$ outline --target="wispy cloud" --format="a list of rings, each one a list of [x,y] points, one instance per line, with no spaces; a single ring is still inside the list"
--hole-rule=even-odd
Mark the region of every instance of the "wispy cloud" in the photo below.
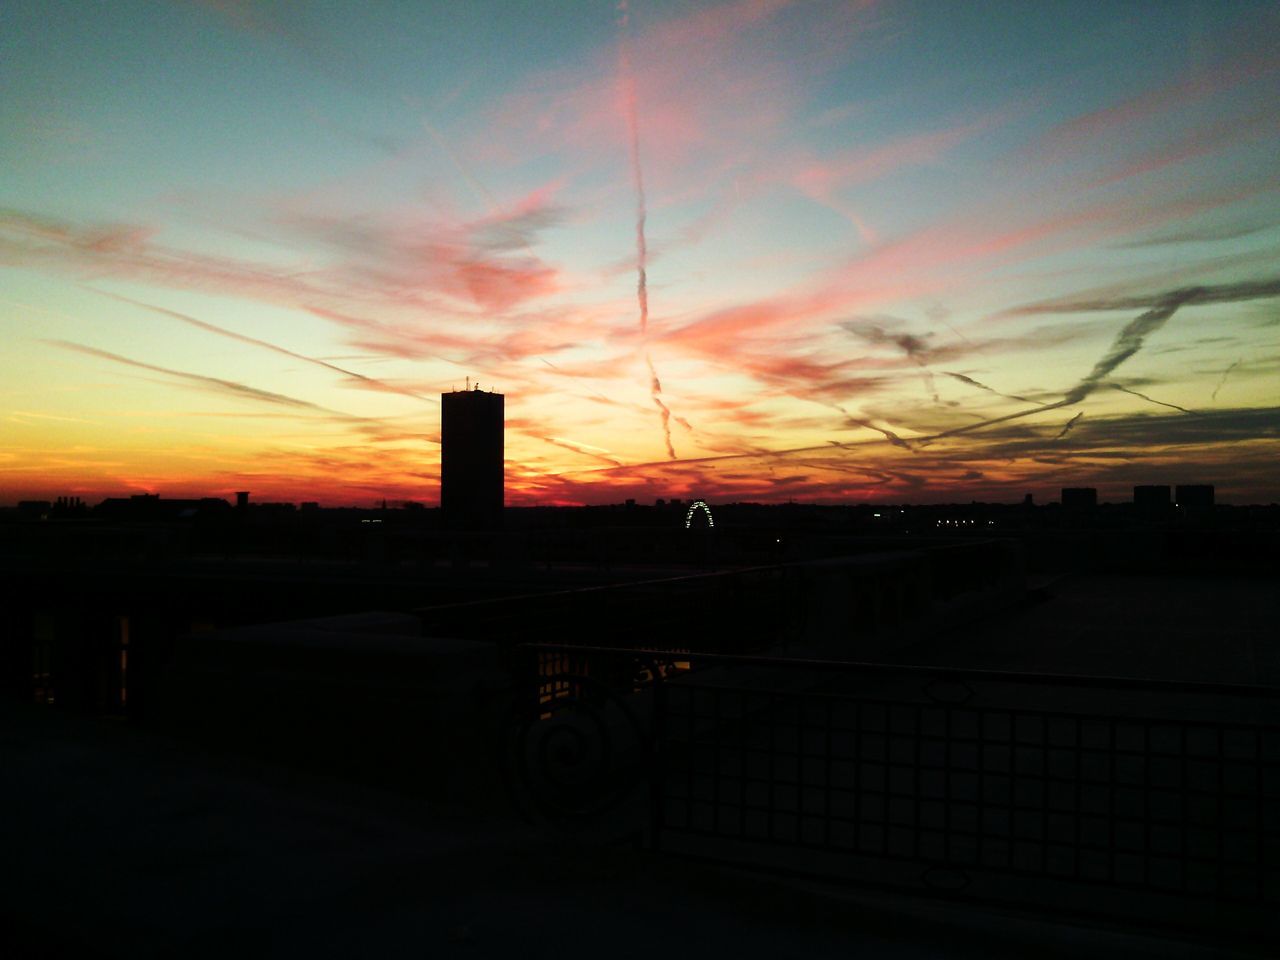
[[[104,295],[180,321],[196,328],[298,360],[338,373],[364,386],[385,392],[402,394],[430,404],[439,405],[439,400],[400,386],[350,370],[323,359],[304,355],[270,342],[235,332],[181,312],[102,291],[96,291]]]
[[[1136,306],[1152,306],[1124,326],[1115,337],[1110,347],[1087,374],[1065,391],[1059,400],[1023,410],[944,430],[920,440],[929,441],[959,435],[1080,403],[1095,391],[1111,373],[1140,350],[1148,337],[1157,331],[1181,308],[1189,304],[1206,304],[1243,301],[1280,295],[1280,281],[1264,280],[1214,286],[1180,288],[1144,297],[1089,300],[1068,300],[1017,308],[1007,313],[1078,312],[1127,309]]]
[[[539,437],[545,442],[615,466],[623,466],[622,462],[609,455],[608,450],[589,444],[574,441],[564,438],[549,436]]]
[[[324,250],[320,264],[296,256],[289,265],[223,257],[161,243],[154,228],[138,225],[78,225],[15,211],[0,213],[0,263],[73,271],[87,278],[113,277],[172,287],[248,297],[291,306],[312,303],[340,309],[372,304],[381,309],[428,308],[444,316],[464,315],[479,310],[502,313],[556,293],[563,288],[559,270],[527,252],[528,238],[558,221],[562,214],[547,192],[540,190],[515,201],[510,209],[472,220],[398,222],[393,218],[299,210],[277,209],[262,226],[279,240]]]
[[[1022,315],[1044,313],[1071,313],[1124,310],[1146,308],[1161,309],[1174,302],[1180,306],[1239,302],[1280,296],[1280,279],[1266,278],[1227,284],[1182,287],[1167,291],[1126,296],[1105,296],[1093,298],[1080,298],[1072,297],[1035,302],[1002,311],[1001,315]]]
[[[170,368],[133,359],[101,349],[78,343],[54,339],[47,342],[60,348],[111,361],[118,364],[165,375],[187,384],[223,395],[289,408],[302,412],[316,413],[350,423],[371,422],[366,418],[346,414],[312,402],[238,382]]]
[[[1058,159],[1077,154],[1099,139],[1109,137],[1174,111],[1183,110],[1220,96],[1238,87],[1275,75],[1280,66],[1280,60],[1267,36],[1273,36],[1276,23],[1273,13],[1262,17],[1262,22],[1236,32],[1224,46],[1224,51],[1209,62],[1175,76],[1164,83],[1135,94],[1103,108],[1091,110],[1054,127],[1043,136],[1037,145],[1040,155]]]
[[[1275,227],[1277,223],[1250,219],[1243,222],[1233,222],[1192,226],[1181,225],[1176,228],[1120,242],[1116,246],[1136,248],[1180,244],[1222,242],[1250,236]]]
[[[1029,402],[1026,397],[1014,394],[1006,393],[997,390],[967,375],[949,371],[943,371],[944,375],[988,393],[1008,399],[1024,402]]]

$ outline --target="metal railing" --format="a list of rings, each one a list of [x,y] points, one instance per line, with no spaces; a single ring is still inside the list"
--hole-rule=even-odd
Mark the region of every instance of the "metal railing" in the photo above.
[[[1280,688],[1010,673],[717,655],[538,645],[528,652],[540,658],[538,721],[523,736],[569,740],[591,749],[525,753],[559,769],[560,813],[588,807],[562,798],[607,782],[612,800],[630,795],[626,816],[642,818],[650,844],[671,853],[924,893],[1238,936],[1279,931],[1275,915],[1280,904]],[[537,764],[529,764],[523,783],[537,790]]]

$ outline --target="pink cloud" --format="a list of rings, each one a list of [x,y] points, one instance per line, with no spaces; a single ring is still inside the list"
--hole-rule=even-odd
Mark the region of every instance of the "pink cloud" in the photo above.
[[[543,74],[508,96],[485,124],[485,135],[467,146],[467,154],[505,165],[545,154],[557,155],[575,178],[600,165],[615,167],[626,154],[628,135],[625,119],[632,95],[641,132],[645,173],[659,204],[693,189],[699,192],[750,160],[776,129],[793,117],[803,100],[803,76],[822,69],[834,54],[833,37],[847,40],[870,24],[865,3],[846,4],[837,9],[806,10],[815,22],[811,34],[797,38],[802,48],[789,58],[769,42],[762,28],[777,21],[793,3],[780,0],[738,0],[636,29],[629,41],[631,70],[626,83],[601,80],[617,76],[617,49],[607,49],[583,65]]]
[[[1107,107],[1088,112],[1056,126],[1043,135],[1033,148],[1037,155],[1054,160],[1062,160],[1077,155],[1104,138],[1112,139],[1122,131],[1129,131],[1158,116],[1174,111],[1180,111],[1243,85],[1270,77],[1280,69],[1280,57],[1267,38],[1268,29],[1257,30],[1256,24],[1248,33],[1238,30],[1227,36],[1225,45],[1230,52],[1201,68]],[[1274,36],[1274,22],[1269,32]]]
[[[1275,138],[1280,130],[1280,119],[1273,110],[1264,110],[1237,117],[1232,117],[1201,129],[1196,129],[1152,149],[1139,152],[1109,174],[1096,182],[1097,186],[1109,185],[1131,177],[1147,175],[1198,157],[1227,150],[1240,144],[1262,139]]]
[[[827,198],[835,191],[877,180],[900,171],[906,167],[938,162],[949,151],[989,129],[1001,120],[995,116],[971,123],[960,124],[944,129],[906,136],[868,148],[848,150],[823,159],[811,158],[801,164],[789,177],[791,183],[805,194],[820,198]]]
[[[0,263],[73,272],[87,279],[116,277],[174,288],[199,290],[289,305],[375,306],[380,310],[425,309],[444,316],[472,313],[503,314],[565,290],[566,281],[561,271],[532,252],[539,232],[558,223],[563,211],[554,201],[555,183],[533,191],[480,218],[448,222],[405,215],[395,218],[325,213],[307,209],[281,209],[263,228],[275,238],[321,249],[307,260],[296,254],[292,264],[254,262],[164,244],[156,228],[141,224],[74,224],[12,211],[0,214]]]

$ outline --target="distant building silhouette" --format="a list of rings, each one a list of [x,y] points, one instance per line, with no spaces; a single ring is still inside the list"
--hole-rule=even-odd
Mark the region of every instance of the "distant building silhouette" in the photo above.
[[[192,519],[201,516],[221,516],[230,510],[230,504],[225,499],[209,497],[194,499],[163,499],[157,494],[136,494],[126,498],[106,498],[94,508],[94,514],[100,518],[115,519],[167,521]]]
[[[1165,509],[1171,504],[1171,494],[1169,485],[1142,485],[1133,487],[1133,503],[1140,509]]]
[[[1096,488],[1061,488],[1061,504],[1063,508],[1076,510],[1091,509],[1097,507],[1097,493]]]
[[[441,394],[441,510],[443,523],[449,528],[481,530],[501,527],[504,501],[504,395],[476,389]]]
[[[1135,513],[1138,517],[1149,520],[1162,519],[1169,519],[1172,515],[1172,507],[1171,488],[1167,485],[1140,485],[1133,488],[1133,501]]]

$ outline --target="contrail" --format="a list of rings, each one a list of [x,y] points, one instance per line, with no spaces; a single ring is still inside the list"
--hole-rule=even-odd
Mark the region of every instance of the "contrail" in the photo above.
[[[1200,288],[1187,288],[1172,292],[1159,299],[1156,304],[1126,325],[1117,336],[1110,349],[1095,365],[1092,371],[1068,392],[1064,398],[1073,403],[1082,400],[1096,388],[1101,380],[1141,349],[1147,336],[1157,332],[1180,307],[1203,296],[1204,290]]]
[[[624,466],[622,462],[613,457],[607,455],[608,451],[599,448],[562,438],[547,436],[538,437],[545,442],[610,464],[619,467]]]
[[[935,381],[932,372],[927,369],[921,361],[915,361],[920,365],[921,372],[926,388],[935,404],[941,404],[940,396],[937,391]]]
[[[1162,293],[1123,297],[1100,297],[1093,299],[1044,301],[1002,311],[994,316],[1010,316],[1045,313],[1066,313],[1131,309],[1157,306],[1173,298],[1180,298],[1181,303],[1205,304],[1243,301],[1280,296],[1280,278],[1218,285],[1189,287]]]
[[[913,450],[912,445],[907,441],[888,429],[876,426],[870,422],[850,417],[850,422],[862,427],[872,430],[879,433],[885,437],[885,439],[893,445],[909,450]]]
[[[1023,402],[1033,402],[1026,398],[1018,395],[1007,394],[997,390],[966,375],[947,371],[943,371],[944,375],[948,376],[958,381],[982,390],[1007,399],[1011,399]]]
[[[671,440],[670,421],[671,415],[669,410],[660,398],[661,390],[661,383],[648,353],[646,353],[646,362],[650,375],[651,398],[658,409],[661,417],[665,443],[669,457],[673,460],[677,458]]]
[[[344,413],[307,401],[229,380],[178,370],[131,359],[114,353],[74,342],[56,339],[44,341],[53,345],[129,366],[178,378],[205,388],[253,400],[301,410],[312,411],[353,423],[379,423],[377,421]]]
[[[555,475],[559,477],[591,473],[614,473],[621,469],[632,472],[650,468],[658,468],[751,460],[756,459],[764,461],[801,454],[841,450],[858,451],[867,446],[882,441],[849,441],[827,440],[823,444],[792,448],[772,449],[755,449],[734,453],[711,454],[699,457],[684,458],[673,463],[665,460],[659,460],[626,464],[624,468],[596,467],[564,471]],[[1249,412],[1267,415],[1267,430],[1272,428],[1275,418],[1271,409]],[[1124,418],[1107,418],[1105,423],[1126,422]],[[1055,463],[1061,462],[1035,458],[1038,462]],[[1170,414],[1169,420],[1185,421],[1184,417],[1173,418]],[[912,438],[912,443],[917,443],[923,438]],[[1229,414],[1243,411],[1224,411]],[[1212,417],[1217,415],[1211,413],[1204,416]],[[1014,416],[1026,416],[1022,413]],[[1156,420],[1165,419],[1157,416]]]
[[[1084,415],[1083,411],[1076,414],[1065,424],[1060,432],[1055,438],[1059,440],[1065,438],[1075,425]]]
[[[402,394],[427,403],[439,405],[438,400],[347,369],[321,359],[301,354],[275,344],[226,329],[183,313],[104,291],[94,290],[101,295],[137,306],[178,320],[201,329],[245,343],[256,346],[339,373],[379,390]]]
[[[1147,336],[1159,330],[1180,307],[1190,302],[1205,302],[1206,288],[1193,287],[1172,291],[1157,299],[1156,304],[1125,325],[1113,342],[1110,349],[1095,364],[1092,370],[1056,402],[943,431],[917,440],[930,441],[970,432],[989,426],[1077,404],[1090,395],[1110,373],[1141,349]],[[1260,295],[1270,296],[1275,294],[1268,291]]]
[[[640,146],[637,107],[637,98],[631,60],[629,34],[629,13],[626,0],[622,0],[619,8],[621,12],[621,53],[625,111],[629,137],[630,160],[636,199],[636,217],[635,232],[637,259],[637,297],[640,313],[640,331],[642,335],[647,332],[648,312],[647,279],[647,248],[646,233],[647,205],[640,156]]]
[[[629,12],[626,0],[620,2],[620,54],[626,125],[628,129],[630,162],[636,201],[636,218],[635,229],[637,284],[636,289],[641,337],[646,336],[649,310],[647,287],[647,250],[646,231],[647,207],[640,153],[640,146],[636,91],[631,59],[629,31]],[[670,459],[677,459],[671,439],[670,422],[670,411],[660,398],[661,385],[650,356],[646,351],[645,359],[651,378],[651,398],[661,417],[665,445]]]
[[[834,408],[843,414],[849,422],[857,426],[879,433],[892,444],[901,448],[914,451],[912,444],[902,438],[895,433],[885,428],[879,427],[863,419],[852,416],[841,406],[833,404]],[[840,443],[835,445],[842,446]]]
[[[942,403],[936,388],[934,377],[926,362],[929,352],[925,340],[912,334],[891,334],[877,324],[865,325],[850,321],[841,324],[842,327],[867,342],[875,344],[891,343],[901,349],[908,358],[919,367],[925,387],[935,404]]]
[[[1195,415],[1194,411],[1188,409],[1175,404],[1157,400],[1140,392],[1128,388],[1116,383],[1112,383],[1109,385],[1118,390],[1138,397],[1151,403],[1180,411],[1188,414]]]
[[[1215,401],[1220,390],[1225,383],[1228,376],[1232,371],[1236,367],[1240,364],[1241,360],[1237,359],[1224,370],[1218,383],[1215,387],[1211,395],[1211,401]]]
[[[473,192],[480,200],[490,215],[497,213],[502,209],[497,199],[471,171],[469,167],[459,156],[457,152],[431,123],[424,119],[420,123],[435,142],[437,146],[447,157],[460,176],[467,181]],[[523,248],[527,254],[535,259],[539,259],[529,242],[519,231],[507,230],[507,235]]]
[[[653,401],[658,408],[662,422],[665,444],[670,460],[676,460],[677,456],[671,441],[670,422],[671,413],[665,404],[658,397],[653,397]]]
[[[646,353],[646,363],[650,376],[650,383],[651,395],[656,396],[662,393],[662,386],[654,366],[648,353]]]

